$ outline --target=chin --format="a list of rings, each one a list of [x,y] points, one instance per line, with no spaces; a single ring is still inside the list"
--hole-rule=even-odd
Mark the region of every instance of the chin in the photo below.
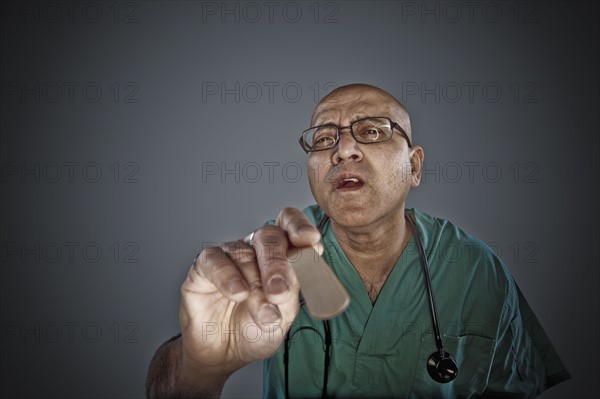
[[[399,204],[394,207],[390,207],[390,203],[386,204],[380,202],[358,201],[352,201],[348,202],[336,201],[332,207],[328,207],[326,212],[329,217],[335,221],[338,225],[349,228],[360,228],[383,222],[389,222],[401,214],[403,214],[403,204]],[[396,211],[400,209],[402,210],[400,213]]]
[[[339,225],[348,228],[355,228],[367,226],[372,223],[376,220],[376,216],[367,211],[358,209],[338,208],[333,210],[328,214],[332,220],[333,220]]]

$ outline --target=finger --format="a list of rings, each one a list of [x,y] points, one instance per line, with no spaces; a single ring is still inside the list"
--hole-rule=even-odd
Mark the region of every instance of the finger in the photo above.
[[[244,277],[249,286],[249,296],[244,303],[252,319],[262,328],[267,328],[274,323],[280,322],[282,317],[277,305],[270,303],[264,295],[261,275],[257,260],[255,249],[247,244],[238,241],[220,244],[220,247],[236,265],[238,269]]]
[[[253,246],[257,254],[257,259],[260,272],[263,290],[268,301],[275,304],[280,304],[289,300],[294,293],[297,294],[297,281],[295,273],[292,268],[286,255],[289,244],[286,232],[277,226],[271,225],[267,225],[256,230],[253,239]]]
[[[313,246],[321,255],[323,253],[323,249],[320,243],[321,235],[318,230],[301,211],[295,208],[284,208],[279,214],[276,220],[276,225],[282,228],[287,233],[289,240],[294,246],[299,247]]]
[[[274,323],[280,323],[282,319],[282,315],[277,305],[269,302],[266,298],[262,288],[262,284],[260,282],[252,285],[249,296],[243,303],[250,315],[251,319],[263,329],[267,329]]]
[[[254,233],[254,230],[253,232],[249,234],[241,239],[239,240],[242,241],[244,243],[249,245],[252,246],[252,242]]]
[[[254,248],[240,241],[233,241],[220,244],[219,246],[227,255],[232,262],[234,262],[237,268],[244,278],[245,281],[248,285],[250,291],[258,287],[262,287],[262,282],[260,272],[257,261],[257,256]]]
[[[211,282],[222,295],[231,300],[238,302],[245,300],[249,294],[249,285],[235,263],[231,260],[226,252],[221,247],[210,247],[203,250],[196,259],[193,268],[196,273],[201,277]],[[253,254],[255,251],[248,251]]]

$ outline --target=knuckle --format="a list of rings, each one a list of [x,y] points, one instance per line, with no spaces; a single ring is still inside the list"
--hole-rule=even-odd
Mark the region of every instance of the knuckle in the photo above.
[[[256,247],[257,251],[257,259],[260,264],[265,264],[275,262],[286,262],[287,260],[286,254],[288,248],[288,244],[287,240],[283,241],[279,241],[273,240],[272,241],[266,240],[261,245]]]
[[[263,287],[262,281],[259,279],[255,279],[257,280],[250,281],[249,284],[249,289],[250,291],[261,290]]]
[[[242,252],[250,248],[250,246],[240,241],[229,241],[231,242],[226,242],[219,244],[219,246],[225,253],[230,254],[234,254],[238,252]]]
[[[215,270],[218,270],[226,261],[227,255],[218,247],[210,247],[202,251],[197,261],[198,268],[200,269],[204,276],[209,277],[214,274]]]
[[[289,210],[285,213],[285,217],[282,216],[278,221],[283,229],[289,232],[296,233],[303,231],[317,230],[308,219],[302,212],[297,209],[293,208],[284,208],[280,214],[281,216],[285,210]]]
[[[256,230],[254,236],[254,242],[258,241],[267,242],[277,241],[285,237],[285,233],[280,227],[273,225],[266,225]]]
[[[197,262],[204,263],[213,262],[222,259],[223,255],[223,252],[219,246],[211,246],[203,249],[200,253],[197,259]]]
[[[223,250],[227,252],[236,248],[237,248],[237,245],[235,244],[240,243],[237,241],[229,241],[225,242],[221,242],[218,246],[219,247]]]
[[[280,218],[284,218],[282,217],[297,215],[298,210],[296,208],[290,207],[285,207],[280,211],[279,216]]]
[[[258,267],[264,279],[265,276],[271,276],[276,274],[280,274],[286,276],[292,271],[291,266],[287,257],[285,251],[273,250],[266,253],[259,260]]]
[[[231,271],[229,267],[224,267],[224,265],[218,265],[221,267],[217,267],[215,264],[214,266],[212,266],[211,274],[211,278],[213,282],[220,281],[224,281],[231,277]]]
[[[276,222],[278,225],[284,225],[288,224],[290,219],[297,215],[299,211],[295,208],[289,207],[284,207],[279,213],[277,217]]]
[[[246,247],[240,247],[235,250],[228,253],[231,260],[236,264],[242,265],[244,264],[255,263],[257,258],[255,250],[248,246]]]
[[[290,272],[290,269],[287,263],[288,262],[273,262],[268,268],[268,273],[265,273],[265,277],[270,278],[268,277],[279,275],[284,276],[288,276]]]

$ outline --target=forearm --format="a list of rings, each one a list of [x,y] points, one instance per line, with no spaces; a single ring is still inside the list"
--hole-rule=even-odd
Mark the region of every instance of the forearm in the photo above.
[[[170,339],[161,345],[157,350],[151,361],[148,372],[146,382],[146,398],[172,399],[203,398],[216,398],[220,397],[223,387],[228,377],[229,376],[217,375],[208,376],[197,370],[193,371],[190,367],[184,367],[181,335]]]

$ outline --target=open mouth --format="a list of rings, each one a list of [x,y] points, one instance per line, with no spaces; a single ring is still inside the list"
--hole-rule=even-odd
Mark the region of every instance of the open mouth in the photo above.
[[[345,177],[338,179],[336,188],[337,190],[348,191],[357,190],[361,188],[364,184],[359,178],[355,177]]]

